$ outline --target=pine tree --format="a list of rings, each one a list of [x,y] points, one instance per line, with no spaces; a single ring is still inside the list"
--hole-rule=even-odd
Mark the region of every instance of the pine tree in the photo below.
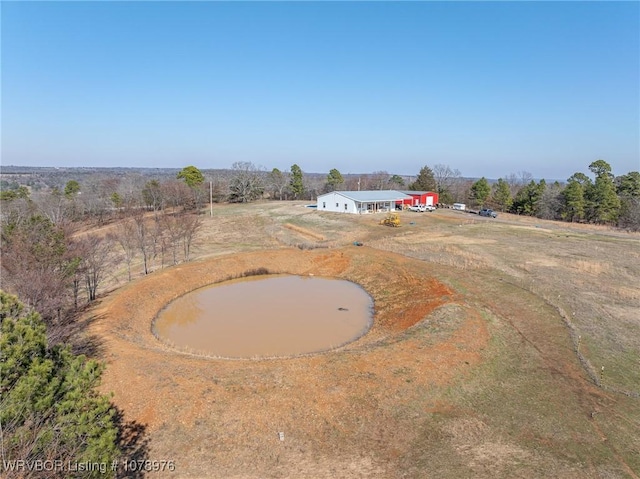
[[[634,171],[616,178],[616,184],[617,192],[621,202],[620,213],[618,220],[618,225],[634,231],[640,230],[640,172]]]
[[[519,190],[512,204],[511,211],[517,214],[522,214],[532,216],[538,216],[539,203],[546,189],[546,182],[543,178],[537,185],[534,180]]]
[[[582,221],[585,216],[586,201],[585,198],[585,185],[588,185],[590,182],[589,178],[585,175],[581,173],[576,173],[567,180],[567,184],[562,193],[563,204],[562,213],[562,217],[567,221]]]
[[[80,191],[80,184],[75,180],[69,180],[66,184],[65,186],[64,193],[65,196],[70,199],[76,196]]]
[[[409,185],[409,190],[416,191],[436,191],[437,185],[435,180],[433,171],[427,166],[423,166],[420,171],[415,181]]]
[[[178,173],[176,177],[178,179],[183,179],[187,185],[191,188],[196,188],[200,186],[204,183],[204,177],[201,172],[197,167],[193,166],[187,166]]]
[[[47,343],[45,325],[37,313],[25,311],[24,307],[16,298],[0,290],[0,417],[3,437],[2,446],[3,461],[9,462],[20,459],[29,462],[58,460],[65,464],[85,462],[111,464],[120,454],[117,444],[118,430],[115,424],[116,411],[107,397],[97,393],[95,389],[100,379],[102,367],[99,363],[71,353],[68,347],[57,346],[50,348]],[[81,477],[113,477],[113,472],[102,473],[98,471],[90,471]],[[58,475],[62,477],[65,471],[60,471]]]
[[[491,192],[491,187],[485,177],[483,177],[472,184],[470,193],[471,195],[471,200],[478,206],[483,206],[487,199],[488,199]]]
[[[334,191],[338,189],[340,185],[344,184],[344,180],[339,170],[335,169],[331,169],[327,177],[327,181],[325,189],[328,192]]]
[[[303,173],[300,167],[295,163],[291,168],[290,188],[293,195],[295,199],[299,199],[303,196],[304,192]]]
[[[200,170],[194,166],[187,166],[180,171],[177,175],[177,179],[182,179],[191,190],[193,197],[193,203],[185,204],[184,206],[189,209],[197,209],[201,207],[203,203],[205,195],[205,190],[203,187],[205,179]]]
[[[586,196],[588,200],[588,214],[590,221],[598,223],[615,223],[620,213],[620,200],[617,196],[610,165],[603,160],[597,160],[589,165],[590,171],[595,174],[595,181],[586,191]]]
[[[509,184],[500,177],[497,182],[494,186],[493,193],[493,198],[494,202],[498,205],[501,211],[507,211],[511,206],[513,200],[510,189]]]
[[[640,172],[632,171],[625,175],[621,175],[620,177],[616,178],[616,190],[618,195],[622,197],[640,198]]]
[[[396,188],[400,188],[404,187],[405,183],[403,178],[400,176],[396,174],[395,174],[390,177],[389,182],[391,186]]]

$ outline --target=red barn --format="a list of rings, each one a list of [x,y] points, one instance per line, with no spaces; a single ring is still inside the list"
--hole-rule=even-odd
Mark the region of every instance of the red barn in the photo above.
[[[400,205],[404,206],[402,207],[417,205],[435,206],[438,202],[438,194],[434,192],[426,191],[402,191],[400,192],[413,197],[410,199],[405,199],[401,202],[396,203]]]

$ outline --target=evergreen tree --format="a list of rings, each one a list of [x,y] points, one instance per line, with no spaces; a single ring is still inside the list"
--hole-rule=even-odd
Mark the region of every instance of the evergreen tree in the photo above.
[[[325,190],[329,192],[337,190],[340,186],[344,184],[344,180],[339,170],[335,169],[331,169],[327,177],[327,180]]]
[[[506,211],[510,208],[513,201],[509,184],[500,177],[497,182],[493,188],[493,198],[494,202],[499,206],[500,211]]]
[[[290,188],[293,195],[294,195],[294,199],[299,199],[303,197],[304,191],[303,173],[300,167],[295,163],[291,168]]]
[[[183,205],[188,208],[200,208],[202,205],[204,197],[204,191],[203,187],[204,181],[204,177],[200,170],[194,166],[187,166],[180,171],[177,175],[177,179],[182,179],[192,191],[194,204]]]
[[[396,188],[400,188],[404,187],[405,183],[403,178],[400,176],[396,174],[395,174],[390,177],[389,182],[392,187]]]
[[[24,186],[20,186],[16,189],[4,190],[0,191],[0,200],[7,201],[12,201],[18,199],[29,199],[30,193],[29,189]]]
[[[472,184],[470,192],[470,198],[475,205],[479,206],[483,206],[486,201],[491,193],[491,187],[485,177],[483,177]]]
[[[288,173],[282,173],[278,168],[274,168],[269,174],[267,178],[267,181],[270,188],[272,197],[276,197],[277,196],[279,200],[282,200],[283,193],[288,185]]]
[[[70,199],[76,196],[80,191],[80,184],[75,180],[69,180],[66,184],[64,191],[65,196]]]
[[[122,207],[124,201],[122,197],[119,193],[115,192],[113,192],[110,197],[110,200],[116,209]]]
[[[204,177],[201,172],[197,167],[193,166],[187,166],[180,171],[177,175],[177,179],[182,179],[191,188],[196,188],[200,186],[204,183]]]
[[[595,182],[586,189],[586,196],[588,200],[588,214],[589,220],[598,223],[615,223],[620,213],[620,200],[617,196],[610,165],[603,160],[597,160],[589,165],[589,169],[595,176]]]
[[[582,173],[577,172],[567,180],[567,184],[562,193],[563,206],[561,215],[564,220],[573,222],[576,221],[582,221],[585,217],[586,200],[585,199],[585,186],[589,184],[590,182],[589,178]]]
[[[33,463],[38,460],[61,461],[65,464],[85,462],[111,464],[120,454],[117,444],[118,432],[115,422],[116,411],[106,396],[99,395],[95,390],[101,376],[102,366],[96,362],[71,353],[68,347],[57,346],[50,348],[47,343],[45,326],[37,313],[27,312],[17,298],[0,291],[0,389],[3,460],[9,462],[18,459]],[[82,477],[113,477],[114,473],[109,470],[104,474],[99,470],[86,472]],[[63,477],[65,471],[59,471],[57,475]]]
[[[640,172],[634,171],[616,178],[616,188],[617,194],[621,197],[625,197],[640,198]]]
[[[640,172],[631,172],[626,175],[616,178],[616,186],[618,195],[621,203],[619,219],[619,226],[635,231],[640,230]]]
[[[539,203],[546,189],[546,182],[543,178],[537,185],[533,179],[525,186],[518,191],[511,207],[511,211],[517,214],[522,214],[532,216],[537,216],[539,212]]]
[[[437,185],[435,180],[433,171],[427,166],[423,166],[420,171],[415,181],[409,185],[409,190],[414,191],[436,191]]]

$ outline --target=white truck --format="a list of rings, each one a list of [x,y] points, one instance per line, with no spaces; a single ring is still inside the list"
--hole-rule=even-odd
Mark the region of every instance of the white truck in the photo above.
[[[408,208],[409,211],[419,212],[434,211],[435,207],[431,205],[413,205]]]

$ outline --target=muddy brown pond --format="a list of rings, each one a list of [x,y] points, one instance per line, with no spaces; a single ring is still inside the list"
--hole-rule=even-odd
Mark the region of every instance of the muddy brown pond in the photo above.
[[[348,281],[329,278],[308,277],[285,275],[270,275],[241,279],[209,286],[191,292],[169,303],[154,321],[153,332],[163,341],[182,351],[218,357],[239,358],[281,357],[326,351],[344,345],[364,335],[373,323],[373,300],[360,286]]]

